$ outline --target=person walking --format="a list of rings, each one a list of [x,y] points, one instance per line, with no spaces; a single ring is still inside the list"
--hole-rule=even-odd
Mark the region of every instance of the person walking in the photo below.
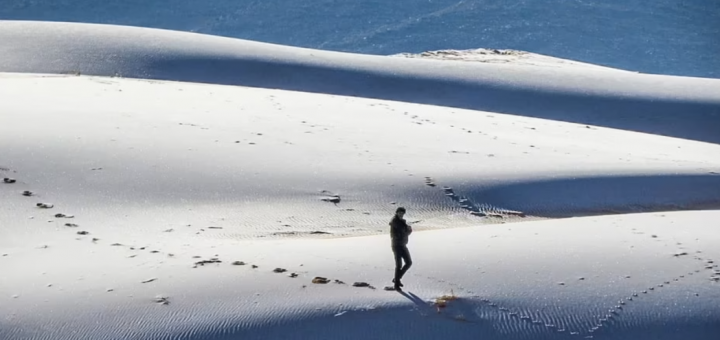
[[[412,260],[409,251],[407,247],[409,236],[412,232],[412,228],[406,222],[404,218],[403,218],[407,210],[403,207],[398,207],[390,223],[391,245],[395,260],[395,274],[393,280],[395,290],[402,290],[403,285],[401,281],[402,278],[412,264]]]

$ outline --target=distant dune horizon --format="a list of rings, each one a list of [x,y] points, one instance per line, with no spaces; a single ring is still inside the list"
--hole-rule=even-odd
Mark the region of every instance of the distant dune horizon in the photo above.
[[[80,0],[59,2],[51,0],[5,0],[0,8],[0,20],[31,20],[81,22],[170,29],[317,49],[367,54],[387,55],[449,49],[513,49],[645,73],[714,78],[720,78],[720,23],[720,1],[691,0],[679,2],[671,0],[643,1],[605,0],[572,1],[558,0],[512,2],[481,0],[454,0],[371,2],[339,1],[310,1],[282,0],[242,2],[226,0],[164,0],[142,1],[110,0],[104,1]]]

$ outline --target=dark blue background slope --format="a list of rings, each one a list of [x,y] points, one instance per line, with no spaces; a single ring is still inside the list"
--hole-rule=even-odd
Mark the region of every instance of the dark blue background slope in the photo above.
[[[301,0],[5,0],[0,0],[0,19],[63,21],[118,24],[190,31],[297,46],[342,51],[376,54],[389,54],[442,49],[511,48],[614,67],[650,73],[720,78],[720,0],[524,0]]]

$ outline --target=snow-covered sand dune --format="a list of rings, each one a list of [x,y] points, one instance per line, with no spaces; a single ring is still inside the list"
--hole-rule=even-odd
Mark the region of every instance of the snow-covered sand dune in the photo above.
[[[1,70],[28,73],[0,73],[0,177],[9,178],[0,183],[0,339],[401,339],[554,339],[594,337],[608,339],[715,339],[720,331],[717,211],[660,212],[664,210],[691,210],[720,207],[720,145],[695,140],[717,141],[717,81],[570,67],[492,65],[330,53],[168,31],[79,24],[0,22]],[[522,92],[545,96],[556,109],[597,105],[598,110],[622,107],[620,97],[662,111],[652,116],[625,109],[592,116],[609,127],[627,121],[697,138],[681,139],[530,117],[534,111],[503,113],[424,105],[432,99],[423,86],[450,106],[476,108],[483,98],[510,111]],[[388,220],[398,205],[406,206],[416,231],[410,240],[415,263],[408,276],[406,293],[386,292],[393,266],[386,233]],[[136,79],[50,74],[63,71],[157,79]],[[429,300],[453,292],[458,297],[439,309]],[[543,220],[549,218],[647,211],[652,213]],[[456,94],[436,92],[439,88],[465,89]],[[329,278],[327,285],[310,282],[316,276]],[[217,85],[234,84],[281,88],[273,89]],[[684,122],[683,112],[703,118]],[[591,114],[584,108],[566,114]],[[537,112],[551,109],[534,102]],[[351,286],[362,281],[374,288]],[[206,84],[156,80],[198,81]]]
[[[392,273],[385,235],[331,240],[221,241],[216,239],[186,238],[191,245],[161,245],[140,249],[161,233],[149,232],[144,240],[112,246],[115,238],[103,233],[100,240],[92,243],[88,236],[73,240],[72,231],[47,231],[57,239],[46,249],[28,247],[0,258],[4,272],[0,288],[7,295],[2,297],[0,337],[4,339],[351,339],[583,339],[589,336],[601,339],[716,339],[720,328],[718,280],[719,237],[716,222],[720,216],[717,211],[592,217],[422,232],[413,235],[414,266],[406,279],[406,294],[383,291]],[[458,297],[439,309],[435,299],[447,294]],[[222,262],[193,267],[193,262],[217,258]],[[314,277],[328,278],[329,284],[312,284]],[[373,287],[353,287],[357,281]],[[288,270],[274,274],[274,267]],[[232,265],[233,261],[243,261],[246,265]]]
[[[558,63],[552,68],[545,58],[538,58],[537,65],[469,63],[348,54],[290,47],[212,36],[153,29],[89,24],[11,21],[0,21],[0,40],[3,44],[0,60],[0,72],[72,73],[213,83],[293,90],[403,101],[506,113],[617,128],[716,143],[720,140],[720,80],[610,72],[592,67],[583,68],[571,63]]]

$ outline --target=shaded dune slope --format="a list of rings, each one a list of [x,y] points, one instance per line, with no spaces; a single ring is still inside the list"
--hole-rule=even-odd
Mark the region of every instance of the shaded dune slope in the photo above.
[[[720,189],[720,175],[711,173],[701,174],[646,174],[636,175],[618,174],[612,175],[580,176],[558,176],[546,179],[529,179],[498,184],[483,184],[481,180],[465,181],[467,185],[456,191],[474,202],[492,202],[492,204],[474,204],[477,208],[472,210],[492,212],[498,207],[527,213],[531,215],[556,218],[583,215],[598,215],[652,211],[693,210],[719,207],[720,199],[717,194]]]
[[[386,229],[388,213],[398,204],[411,209],[418,228],[434,229],[506,221],[521,213],[531,218],[579,216],[593,214],[720,207],[720,179],[718,161],[706,155],[720,153],[718,145],[543,120],[442,107],[284,91],[187,83],[158,83],[144,80],[5,74],[2,79],[14,85],[0,89],[0,96],[14,99],[0,103],[7,124],[0,126],[0,153],[3,157],[0,175],[17,178],[18,184],[3,186],[0,195],[12,209],[0,213],[30,234],[41,231],[25,216],[34,212],[33,199],[19,194],[27,189],[69,211],[86,210],[84,219],[98,228],[114,228],[118,215],[125,215],[126,230],[139,232],[161,220],[165,226],[208,224],[224,228],[208,235],[231,238],[301,236],[317,230],[338,235],[373,234]]]
[[[0,39],[3,43],[3,52],[0,56],[0,72],[67,73],[159,79],[271,88],[374,98],[489,111],[617,128],[714,143],[720,142],[720,80],[596,71],[589,69],[580,73],[575,69],[527,67],[519,66],[425,60],[359,55],[297,48],[219,37],[152,29],[88,24],[0,21]]]

